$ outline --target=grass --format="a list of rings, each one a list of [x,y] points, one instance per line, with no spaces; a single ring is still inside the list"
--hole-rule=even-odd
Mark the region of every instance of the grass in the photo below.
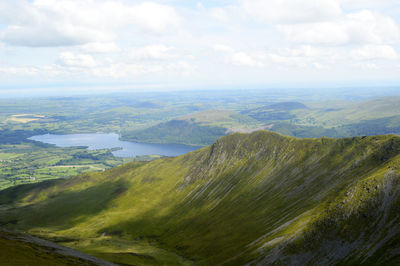
[[[123,240],[114,236],[102,236],[95,238],[90,238],[79,241],[72,241],[63,244],[72,248],[78,248],[84,252],[92,254],[97,257],[119,264],[136,265],[193,265],[194,263],[175,254],[159,248],[150,242],[141,240],[131,241]]]
[[[6,265],[14,265],[18,266],[23,265],[96,265],[95,263],[81,259],[77,257],[70,256],[57,253],[54,248],[49,247],[30,242],[25,239],[21,240],[22,236],[16,233],[0,231],[0,244],[1,248],[0,253],[0,261]]]
[[[68,245],[114,261],[134,264],[140,262],[149,264],[152,256],[158,263],[170,263],[174,259],[180,263],[217,264],[227,263],[233,265],[255,262],[273,263],[277,261],[273,254],[280,254],[281,262],[290,263],[302,254],[304,262],[322,263],[306,253],[317,248],[316,253],[328,258],[318,247],[324,247],[332,239],[354,243],[363,233],[363,214],[366,209],[377,209],[385,195],[389,166],[394,174],[391,178],[395,192],[398,188],[398,169],[394,167],[400,162],[400,138],[395,136],[380,136],[339,139],[298,139],[260,130],[251,134],[234,134],[220,139],[213,145],[176,158],[163,158],[148,162],[134,162],[100,173],[85,174],[65,181],[53,181],[32,186],[21,186],[0,192],[0,202],[3,210],[0,214],[0,221],[5,227],[16,228],[45,237],[74,239]],[[398,214],[394,212],[392,217],[384,222],[385,226],[392,224],[392,230],[400,229],[392,223],[399,219]],[[390,239],[378,240],[369,241],[391,250]],[[330,221],[335,220],[335,227],[340,233],[337,238],[330,234]],[[339,208],[344,197],[349,191],[353,194],[345,208]],[[333,249],[336,261],[348,259],[346,254]],[[381,209],[371,216],[369,222],[377,221],[386,210]],[[399,198],[394,195],[386,209],[391,212]],[[361,258],[370,258],[360,251],[366,247],[364,243],[352,252],[359,252]],[[389,253],[382,251],[381,257],[394,258]],[[368,193],[365,187],[372,189],[377,186],[376,193]],[[351,235],[343,231],[347,226],[353,230]],[[376,202],[372,206],[362,202]],[[382,227],[372,227],[378,231]]]
[[[26,123],[34,121],[37,121],[43,118],[45,118],[46,117],[42,115],[28,114],[17,114],[13,115],[7,120],[10,121],[21,123]]]
[[[190,120],[199,124],[204,125],[210,126],[227,128],[240,129],[254,128],[261,127],[263,124],[256,120],[248,116],[239,113],[232,110],[206,110],[206,111],[194,113],[194,114],[184,116],[179,119],[186,120]]]
[[[102,171],[135,159],[114,157],[110,150],[87,150],[81,147],[62,148],[31,141],[21,141],[20,143],[12,145],[0,144],[0,189],[4,189],[8,187],[23,184],[40,182],[46,180],[60,178],[68,178],[84,172],[95,172]],[[151,158],[142,158],[145,159],[153,159]]]

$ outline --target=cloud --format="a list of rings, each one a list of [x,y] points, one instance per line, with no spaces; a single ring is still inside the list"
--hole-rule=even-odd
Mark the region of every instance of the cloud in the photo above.
[[[214,51],[218,52],[223,55],[224,61],[235,66],[257,67],[261,67],[264,66],[262,62],[258,61],[248,54],[242,51],[237,51],[233,48],[226,45],[217,44],[213,46]]]
[[[0,67],[0,74],[5,74],[7,78],[14,76],[21,77],[25,77],[27,76],[31,78],[39,76],[44,77],[55,77],[59,76],[63,74],[69,74],[70,71],[60,65],[52,64],[53,65],[39,66],[4,66]]]
[[[352,9],[369,9],[386,8],[390,8],[394,6],[398,5],[398,0],[378,0],[380,1],[372,0],[338,0],[339,3],[344,7],[351,10]]]
[[[285,81],[288,75],[293,79],[323,79],[321,73],[325,73],[326,79],[349,80],[355,77],[362,81],[363,71],[371,70],[365,78],[382,77],[398,78],[400,55],[399,9],[396,0],[260,0],[204,1],[198,4],[184,4],[168,0],[10,0],[0,1],[0,63],[1,81],[13,76],[18,82],[29,82],[34,76],[39,80],[60,81],[69,80],[76,81],[125,79],[133,82],[152,81],[178,83],[186,79],[194,83],[228,81],[252,81],[260,83],[273,79]],[[25,81],[19,77],[27,76]]]
[[[58,64],[62,66],[68,67],[87,68],[92,68],[97,66],[97,64],[93,57],[89,55],[85,54],[75,54],[71,52],[62,52],[59,57],[57,61]]]
[[[213,48],[216,52],[217,51],[225,53],[231,53],[235,52],[235,48],[234,50],[232,47],[225,45],[219,44],[217,44],[213,46]]]
[[[400,41],[400,30],[395,20],[388,15],[384,15],[378,11],[374,11],[366,9],[362,9],[362,3],[366,3],[370,6],[375,6],[386,7],[395,5],[393,0],[374,1],[380,3],[373,5],[373,1],[365,0],[360,1],[346,0],[273,0],[269,1],[259,0],[242,0],[238,8],[245,10],[246,18],[275,28],[285,36],[286,40],[292,43],[323,45],[372,44],[386,44]],[[343,9],[342,6],[347,7],[353,7],[353,9]]]
[[[181,19],[174,8],[167,5],[150,2],[146,2],[139,4],[126,4],[115,1],[104,1],[82,0],[78,1],[58,0],[40,0],[28,1],[16,0],[16,4],[11,1],[0,4],[0,18],[7,27],[0,34],[0,39],[9,45],[40,47],[78,45],[93,42],[109,42],[116,39],[121,32],[128,30],[141,31],[149,34],[153,33],[158,34],[175,29],[181,23]]]
[[[7,66],[9,67],[0,67],[0,73],[8,75],[26,76],[30,76],[35,75],[38,73],[37,69],[33,67],[11,67]]]
[[[185,61],[179,61],[167,65],[166,68],[167,70],[178,73],[184,76],[188,76],[196,72],[196,67],[191,64]]]
[[[175,57],[173,53],[174,48],[172,47],[166,47],[168,46],[157,44],[159,45],[151,45],[132,49],[131,53],[130,54],[130,58],[137,60],[166,60]]]
[[[41,47],[59,46],[63,46],[76,45],[88,42],[92,40],[102,40],[106,38],[100,33],[98,34],[89,30],[82,28],[74,28],[73,31],[68,31],[68,29],[57,28],[53,28],[45,26],[35,27],[14,26],[10,26],[0,34],[0,37],[2,41],[10,45],[20,46]]]
[[[309,57],[307,58],[314,57],[314,58],[317,57],[326,56],[327,54],[327,49],[312,46],[308,45],[302,45],[289,49],[285,49],[285,51],[288,55],[298,57]]]
[[[145,75],[151,73],[159,72],[163,70],[163,66],[151,66],[139,64],[132,64],[117,62],[105,65],[92,69],[91,68],[91,73],[95,76],[105,78],[103,77],[118,78],[123,78],[129,76],[136,76]]]
[[[377,60],[381,59],[386,60],[397,60],[399,57],[394,48],[388,45],[366,45],[362,47],[361,48],[352,50],[350,54],[353,59],[360,60]]]
[[[286,56],[278,54],[272,53],[267,53],[263,56],[269,64],[270,63],[280,66],[297,67],[303,67],[303,68],[307,66],[307,59],[303,57],[290,56]]]
[[[247,13],[250,17],[264,23],[273,24],[284,24],[305,23],[329,20],[342,15],[342,11],[339,3],[334,0],[272,0],[268,1],[262,0],[241,0],[241,6]]]
[[[227,22],[229,20],[229,16],[227,11],[225,9],[221,8],[212,8],[210,11],[210,15],[215,19],[219,20],[223,22]]]
[[[231,55],[230,59],[233,65],[239,66],[258,67],[262,67],[263,65],[262,63],[257,61],[247,54],[243,52],[236,52]]]
[[[114,42],[91,42],[93,43],[88,43],[80,46],[78,47],[81,51],[89,53],[117,53],[121,51],[121,48]]]
[[[48,1],[40,0],[31,3],[27,1],[17,1],[17,4],[9,3],[9,1],[1,6],[0,15],[3,16],[7,26],[0,34],[1,40],[7,44],[19,46],[31,46],[35,47],[48,46],[76,45],[96,40],[103,40],[109,38],[108,33],[93,25],[88,18],[93,17],[89,9],[88,1],[77,1],[75,2],[62,0],[58,1]],[[15,17],[10,17],[6,15],[10,13],[13,14],[19,14]],[[89,12],[85,15],[85,10]]]
[[[294,43],[326,45],[367,44],[365,43],[377,44],[392,43],[398,41],[400,38],[400,32],[399,28],[393,19],[367,10],[348,14],[341,18],[333,21],[301,24],[289,25],[281,25],[277,28],[282,31],[286,36],[288,40]]]
[[[364,70],[378,70],[380,67],[375,63],[365,62],[367,63],[356,63],[352,65],[355,67],[360,68]]]
[[[177,28],[180,24],[182,19],[173,8],[165,5],[162,5],[150,2],[146,2],[130,8],[127,15],[131,16],[133,21],[138,25],[142,26],[145,30],[149,30],[157,33],[161,33],[172,28]]]
[[[63,78],[84,78],[88,79],[95,78],[106,78],[117,79],[137,77],[145,77],[150,74],[181,76],[187,76],[196,72],[196,66],[183,60],[157,62],[151,61],[123,62],[108,57],[103,59],[97,55],[97,61],[92,55],[80,53],[76,53],[69,51],[65,51],[60,53],[58,57],[53,64],[37,66],[33,65],[19,66],[14,66],[10,65],[4,66],[0,66],[0,74],[7,75],[7,77],[16,76],[24,76],[44,78],[50,77]]]
[[[184,61],[179,61],[179,62],[162,65],[158,64],[134,63],[130,63],[112,62],[110,64],[106,64],[90,69],[90,74],[96,77],[107,78],[107,77],[115,79],[144,76],[151,74],[162,74],[169,75],[176,74],[185,76],[193,73],[196,69],[191,65]]]

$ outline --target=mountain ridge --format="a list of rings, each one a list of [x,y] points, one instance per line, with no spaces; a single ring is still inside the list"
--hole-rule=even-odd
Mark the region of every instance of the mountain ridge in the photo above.
[[[400,236],[399,216],[397,210],[400,205],[399,187],[400,137],[392,135],[360,137],[337,139],[324,138],[316,139],[299,139],[265,131],[258,131],[250,134],[236,133],[221,138],[212,145],[179,157],[158,159],[147,163],[132,163],[98,174],[86,174],[67,180],[14,188],[0,192],[1,209],[0,222],[7,227],[17,228],[48,237],[60,236],[77,239],[73,244],[78,248],[98,256],[98,249],[85,242],[87,238],[96,243],[103,243],[101,235],[106,235],[116,241],[122,239],[131,243],[146,241],[189,260],[179,260],[183,264],[268,264],[325,263],[387,261],[399,261],[399,253],[396,249]],[[376,231],[376,239],[369,239],[365,234]]]

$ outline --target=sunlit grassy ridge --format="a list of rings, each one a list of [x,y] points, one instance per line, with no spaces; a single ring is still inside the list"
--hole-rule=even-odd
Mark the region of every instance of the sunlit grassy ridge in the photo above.
[[[163,158],[151,162],[132,163],[101,173],[83,175],[63,181],[56,181],[12,188],[0,193],[1,212],[0,223],[7,227],[15,228],[63,242],[68,245],[116,262],[156,264],[168,263],[189,264],[193,263],[208,264],[280,263],[371,262],[383,259],[390,262],[398,261],[398,242],[400,238],[399,213],[399,189],[400,137],[390,135],[339,139],[298,139],[264,131],[260,131],[250,134],[234,134],[220,139],[210,146],[176,158]],[[143,256],[128,256],[132,253]]]

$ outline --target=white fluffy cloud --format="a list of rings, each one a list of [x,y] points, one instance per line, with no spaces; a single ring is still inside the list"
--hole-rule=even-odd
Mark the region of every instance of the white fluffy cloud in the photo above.
[[[117,53],[121,51],[121,48],[114,42],[91,42],[93,43],[89,43],[79,46],[79,49],[84,52],[89,53]]]
[[[260,84],[274,78],[286,81],[289,74],[292,79],[320,79],[322,71],[326,71],[326,79],[343,80],[360,79],[373,77],[397,79],[400,63],[400,10],[397,0],[238,0],[210,1],[140,0],[0,0],[0,81],[12,76],[27,77],[28,83],[32,77],[42,80],[56,81],[60,80],[91,81],[125,79],[132,82],[151,81],[179,83],[186,78],[197,84],[208,78],[210,84],[222,78],[230,82],[250,80]]]
[[[217,51],[225,53],[234,53],[235,51],[236,50],[231,47],[226,45],[221,44],[217,44],[213,46],[213,48],[216,52]]]
[[[146,2],[136,6],[130,7],[128,13],[123,15],[131,16],[132,21],[144,28],[145,30],[149,30],[157,33],[161,33],[166,30],[178,27],[181,22],[181,18],[172,7],[171,7],[150,2]]]
[[[262,67],[263,63],[259,61],[245,52],[241,51],[237,51],[233,48],[229,46],[225,45],[217,44],[213,46],[214,51],[219,52],[219,54],[221,54],[223,58],[226,63],[231,64],[235,66],[256,67]]]
[[[71,67],[86,68],[92,68],[97,66],[97,64],[93,57],[87,54],[75,54],[71,52],[64,52],[62,53],[61,53],[57,61],[61,66]]]
[[[30,76],[35,75],[38,73],[37,69],[33,67],[0,67],[0,73],[8,75],[26,76]]]
[[[357,60],[361,59],[362,60],[377,60],[381,59],[386,60],[397,60],[399,57],[397,53],[394,49],[394,48],[388,45],[366,45],[362,47],[357,49],[352,50],[351,53],[352,58]]]
[[[398,26],[392,18],[371,12],[372,11],[363,10],[363,11],[348,14],[339,19],[325,22],[307,23],[288,25],[280,25],[278,27],[286,36],[291,42],[297,43],[331,45],[343,45],[352,43],[359,44],[364,44],[368,43],[377,44],[381,44],[398,42],[400,38],[400,31]]]
[[[397,6],[399,2],[397,1],[399,0],[378,0],[380,1],[374,0],[338,0],[339,3],[343,6],[348,9],[369,9],[388,8],[392,8]]]
[[[230,59],[233,64],[237,66],[241,66],[258,67],[262,67],[263,65],[262,63],[256,60],[244,52],[236,52],[231,55]]]
[[[172,47],[168,47],[164,45],[160,44],[156,44],[158,45],[150,45],[143,47],[141,47],[133,48],[130,54],[130,58],[137,60],[166,60],[175,57],[173,53],[174,48]]]
[[[134,30],[141,30],[147,33],[161,33],[178,27],[181,21],[180,17],[172,7],[151,2],[145,2],[138,4],[127,4],[117,1],[104,1],[82,0],[78,1],[60,0],[33,0],[35,1],[16,0],[16,2],[8,1],[0,3],[0,16],[7,26],[0,34],[0,39],[4,42],[12,45],[37,47],[44,46],[59,46],[83,44],[91,42],[106,42],[117,39],[118,35],[128,26]]]
[[[229,20],[229,16],[227,11],[225,9],[221,8],[212,8],[210,11],[210,15],[215,19],[225,22]]]
[[[333,0],[271,0],[267,1],[263,0],[241,0],[242,8],[253,18],[265,23],[282,24],[304,23],[328,20],[341,16],[342,12],[340,5],[337,1]]]
[[[130,64],[118,62],[105,65],[95,68],[91,69],[93,75],[100,77],[107,77],[119,79],[117,78],[123,78],[129,76],[135,76],[146,75],[151,73],[155,73],[159,72],[163,70],[163,66],[153,66],[138,64]]]

